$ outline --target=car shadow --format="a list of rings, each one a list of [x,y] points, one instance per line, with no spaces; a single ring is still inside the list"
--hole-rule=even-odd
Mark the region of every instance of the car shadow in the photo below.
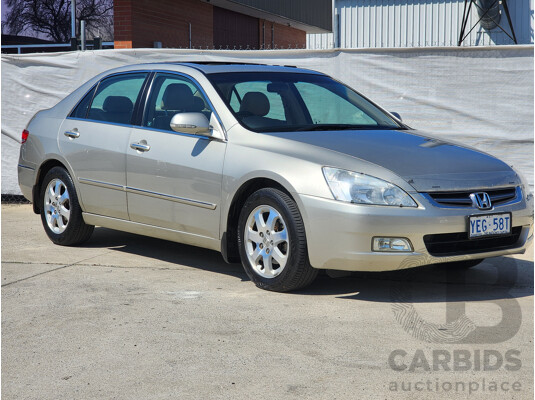
[[[466,270],[450,268],[445,265],[430,265],[411,269],[383,272],[352,272],[349,276],[334,279],[325,275],[321,276],[312,285],[297,293],[303,295],[334,295],[340,298],[378,302],[401,303],[458,302],[496,300],[533,296],[533,262],[516,259],[512,257],[495,257],[486,260],[477,266]]]
[[[385,272],[353,272],[338,278],[332,278],[323,271],[310,287],[290,293],[294,295],[332,296],[342,299],[392,303],[449,302],[478,301],[524,297],[533,295],[533,262],[507,257],[497,257],[485,260],[482,264],[467,270],[452,269],[442,265],[431,265],[418,268]],[[98,227],[94,232],[90,240],[82,246],[89,248],[104,248],[150,258],[170,263],[227,275],[246,281],[250,281],[240,264],[227,264],[219,252],[182,244]]]
[[[244,281],[249,280],[241,264],[228,264],[223,260],[222,256],[219,252],[202,248],[130,233],[100,227],[96,227],[89,241],[80,246],[88,248],[107,248],[111,250],[147,257],[170,263],[199,269],[211,272],[224,274],[238,278]]]

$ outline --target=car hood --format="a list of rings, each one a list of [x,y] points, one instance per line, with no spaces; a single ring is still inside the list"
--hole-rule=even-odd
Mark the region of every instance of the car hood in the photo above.
[[[355,157],[388,169],[404,179],[419,192],[480,189],[516,185],[520,184],[520,179],[508,165],[496,158],[470,148],[444,141],[430,135],[412,130],[407,131],[385,130],[345,130],[341,131],[286,132],[271,134],[283,138],[324,148]]]

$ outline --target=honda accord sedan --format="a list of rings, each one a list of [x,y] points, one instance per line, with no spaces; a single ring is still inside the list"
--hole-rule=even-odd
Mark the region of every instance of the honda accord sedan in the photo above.
[[[485,153],[407,127],[395,113],[389,113],[349,87],[323,73],[290,67],[244,64],[206,63],[155,63],[122,67],[97,75],[52,108],[38,112],[23,131],[18,169],[19,183],[24,196],[32,202],[51,241],[59,245],[79,245],[90,238],[95,225],[173,241],[220,251],[227,262],[241,262],[250,279],[260,288],[276,291],[296,290],[310,284],[321,269],[356,271],[386,271],[446,262],[449,268],[472,267],[487,257],[523,253],[533,237],[533,198],[526,183],[509,165]]]

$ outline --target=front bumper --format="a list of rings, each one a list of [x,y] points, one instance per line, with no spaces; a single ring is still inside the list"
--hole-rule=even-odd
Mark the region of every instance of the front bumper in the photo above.
[[[482,211],[472,208],[442,208],[431,205],[422,195],[411,193],[420,203],[419,208],[359,205],[306,195],[294,194],[305,223],[310,263],[314,268],[356,271],[383,271],[409,268],[432,264],[523,253],[533,238],[533,200],[526,201],[526,195],[517,203]],[[521,227],[519,239],[515,244],[504,249],[484,251],[443,256],[432,256],[427,250],[424,240],[425,235],[467,232],[467,219],[468,215],[493,213],[512,212],[512,227]],[[371,247],[373,237],[400,237],[409,239],[414,251],[401,253],[374,252]]]

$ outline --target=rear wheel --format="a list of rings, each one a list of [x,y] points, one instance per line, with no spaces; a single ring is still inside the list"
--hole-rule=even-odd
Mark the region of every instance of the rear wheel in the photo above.
[[[93,231],[94,226],[85,224],[83,220],[82,213],[71,177],[65,169],[60,167],[53,167],[46,175],[41,186],[41,193],[40,198],[42,202],[41,211],[41,218],[45,231],[53,243],[67,246],[80,244],[88,240]]]
[[[239,250],[243,266],[250,279],[259,287],[263,289],[282,292],[299,289],[308,285],[317,277],[318,270],[311,267],[308,258],[306,239],[303,221],[296,204],[288,195],[279,190],[271,188],[258,190],[249,197],[242,209],[239,220],[238,237]]]

